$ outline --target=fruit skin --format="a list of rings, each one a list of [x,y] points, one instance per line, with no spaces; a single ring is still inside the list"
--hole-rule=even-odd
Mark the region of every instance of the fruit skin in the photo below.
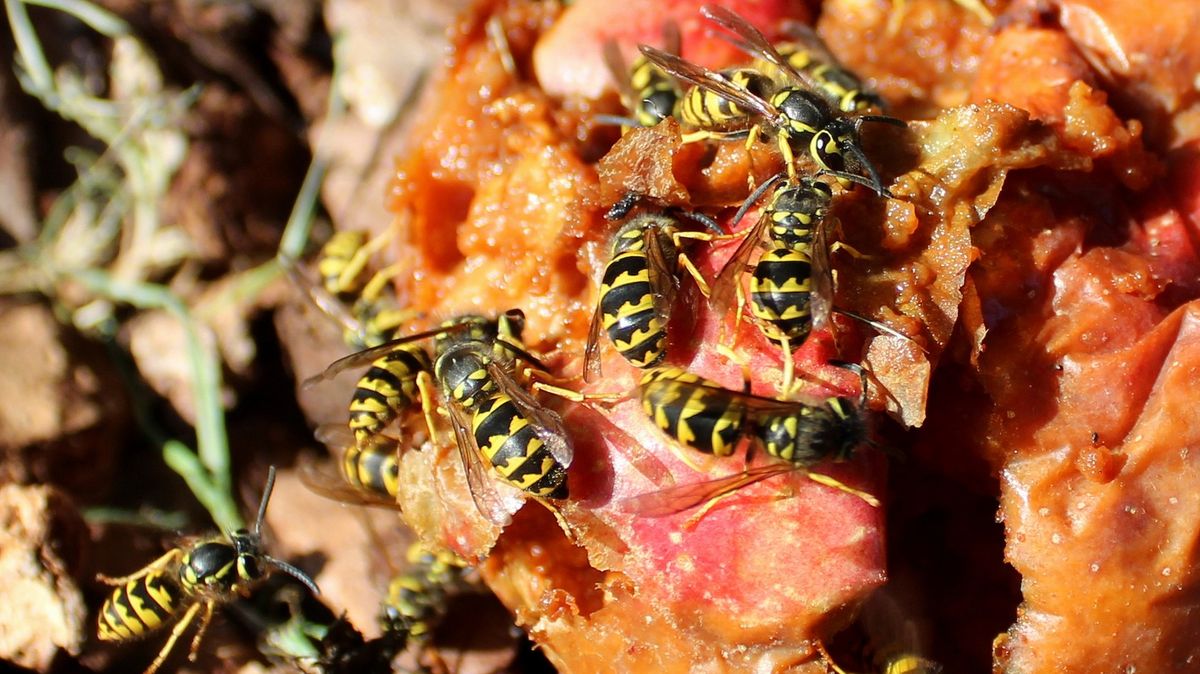
[[[594,99],[614,87],[602,56],[602,46],[606,40],[615,40],[621,48],[627,63],[633,60],[637,44],[642,43],[661,46],[661,24],[669,19],[679,26],[682,38],[682,56],[712,69],[723,68],[744,58],[736,49],[707,31],[708,24],[699,13],[700,7],[707,3],[701,0],[632,0],[625,2],[606,0],[580,0],[569,7],[550,30],[541,38],[534,52],[534,67],[539,83],[545,91],[555,96],[576,95]],[[810,17],[806,4],[799,0],[764,0],[760,2],[721,2],[744,16],[770,36],[778,18],[787,17],[808,21]]]

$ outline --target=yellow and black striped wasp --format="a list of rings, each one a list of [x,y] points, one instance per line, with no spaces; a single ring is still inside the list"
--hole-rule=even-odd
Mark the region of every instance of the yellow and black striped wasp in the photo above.
[[[864,113],[871,110],[887,110],[886,102],[876,93],[868,89],[861,79],[838,60],[823,41],[810,26],[792,20],[784,25],[785,40],[773,45],[779,54],[795,71],[806,73],[839,111],[846,113]],[[757,57],[752,67],[770,76],[777,82],[787,82],[788,75],[766,60]]]
[[[467,564],[451,552],[444,550],[432,551],[419,543],[414,543],[408,550],[409,569],[404,573],[396,576],[389,582],[387,594],[381,605],[380,622],[387,634],[404,639],[406,643],[421,642],[429,638],[438,620],[446,613],[446,603],[451,593],[467,586],[466,574],[469,570]]]
[[[600,374],[599,342],[602,327],[618,352],[637,368],[653,367],[663,361],[666,354],[668,325],[679,287],[678,267],[682,267],[692,276],[703,294],[708,294],[707,282],[681,249],[684,239],[710,240],[725,236],[715,221],[699,213],[674,210],[647,210],[638,212],[624,222],[612,237],[610,259],[603,272],[596,309],[591,324],[585,352],[585,379],[591,380]],[[619,221],[635,208],[641,196],[632,193],[614,205],[605,218]],[[682,230],[680,224],[685,217],[710,231],[704,232]]]
[[[704,110],[722,112],[709,118],[688,116],[686,104],[682,109],[684,121],[698,130],[684,139],[747,137],[750,144],[764,131],[773,132],[792,181],[796,178],[795,155],[799,152],[810,157],[822,173],[833,176],[844,184],[857,183],[868,187],[880,195],[890,197],[876,168],[860,146],[861,127],[864,122],[877,122],[906,126],[902,120],[882,115],[844,116],[827,97],[817,79],[796,71],[760,32],[739,16],[721,7],[707,5],[700,10],[704,16],[737,35],[731,42],[754,57],[763,59],[787,76],[791,86],[778,86],[765,74],[758,75],[769,84],[759,86],[766,91],[756,92],[746,84],[650,46],[639,46],[647,58],[665,71],[730,104],[724,107],[715,102],[704,105]]]
[[[390,237],[384,234],[368,241],[363,231],[336,232],[322,249],[316,265],[322,283],[314,284],[291,260],[281,260],[295,284],[301,286],[319,309],[342,325],[347,346],[357,349],[373,347],[395,337],[414,314],[394,306],[394,297],[385,297],[388,285],[398,268],[393,265],[367,276],[369,256]],[[420,375],[430,371],[432,363],[425,349],[416,344],[391,350],[374,361],[358,382],[349,406],[349,424],[359,450],[367,451],[373,437],[381,432],[403,412],[421,401],[431,399],[427,383]]]
[[[653,127],[667,117],[675,116],[683,93],[676,81],[643,56],[636,58],[632,64],[626,65],[616,41],[609,40],[604,45],[604,60],[618,87],[622,103],[630,117],[620,117],[601,115],[596,116],[598,121],[620,125],[625,130],[632,127]],[[680,53],[681,40],[678,28],[672,21],[663,24],[663,50],[675,54]]]
[[[786,182],[774,191],[767,206],[763,208],[755,225],[745,232],[741,243],[714,281],[709,303],[719,317],[733,313],[739,321],[744,300],[741,285],[742,274],[753,264],[749,296],[751,312],[767,337],[781,345],[785,359],[783,392],[788,392],[792,379],[792,352],[814,329],[819,330],[828,325],[833,306],[833,282],[827,238],[827,215],[834,195],[828,185],[812,177],[803,177],[793,182]],[[751,205],[782,176],[764,182],[746,201],[734,216],[734,223],[739,222]],[[754,263],[753,252],[761,248],[766,249]]]
[[[729,456],[744,437],[779,461],[748,468],[743,471],[711,480],[674,486],[628,499],[621,505],[625,510],[652,517],[669,516],[715,500],[744,487],[781,474],[800,472],[816,482],[851,494],[876,507],[880,503],[874,496],[852,488],[828,476],[810,471],[810,467],[824,460],[846,460],[859,446],[869,443],[869,427],[863,402],[837,396],[819,403],[774,399],[725,388],[717,383],[673,366],[646,371],[639,386],[644,411],[665,434],[688,448],[718,456]]]
[[[411,313],[399,309],[389,291],[389,283],[400,270],[397,264],[367,274],[371,256],[390,240],[390,232],[369,239],[363,231],[341,231],[334,233],[318,253],[315,267],[321,282],[315,283],[289,258],[280,258],[281,263],[295,284],[304,290],[314,305],[342,327],[346,344],[352,348],[359,349],[376,345],[390,338],[411,317]]]
[[[201,621],[191,644],[189,658],[193,660],[216,607],[247,595],[274,568],[296,578],[315,594],[320,591],[310,577],[295,567],[268,555],[263,551],[261,537],[262,524],[275,480],[275,469],[271,467],[253,530],[239,530],[228,535],[205,538],[171,550],[136,573],[121,578],[99,577],[106,584],[117,586],[103,604],[98,619],[98,638],[103,641],[127,641],[143,637],[177,619],[166,642],[146,671],[151,674],[159,668],[178,639],[198,615]]]
[[[431,376],[439,393],[440,406],[449,417],[472,496],[481,513],[496,524],[507,525],[520,500],[501,494],[488,478],[484,460],[506,487],[540,499],[566,499],[567,493],[566,472],[573,458],[573,448],[559,415],[539,403],[519,382],[520,364],[536,369],[543,369],[538,359],[525,351],[520,338],[525,316],[518,310],[512,310],[493,320],[480,316],[465,316],[447,322],[435,329],[400,337],[338,360],[305,385],[336,376],[339,372],[373,362],[397,350],[412,348],[424,340],[433,339],[436,344]],[[432,435],[436,437],[433,400],[422,403]]]

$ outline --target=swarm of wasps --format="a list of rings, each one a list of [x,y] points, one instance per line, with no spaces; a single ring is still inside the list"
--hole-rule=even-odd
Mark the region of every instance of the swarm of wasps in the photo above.
[[[881,197],[892,197],[860,141],[863,124],[906,125],[885,113],[885,102],[835,59],[811,28],[792,24],[786,41],[774,44],[743,18],[719,6],[705,6],[701,13],[751,59],[746,66],[715,72],[680,58],[680,34],[671,24],[664,28],[663,49],[641,44],[639,58],[627,67],[614,43],[605,46],[605,58],[619,86],[629,116],[602,118],[625,127],[652,126],[671,116],[685,131],[683,142],[772,142],[787,168],[755,188],[733,217],[734,226],[765,197],[755,225],[730,234],[709,215],[684,209],[661,209],[635,193],[612,205],[605,218],[616,223],[584,354],[584,379],[600,375],[602,338],[643,374],[636,393],[646,414],[681,449],[728,457],[743,440],[763,449],[774,460],[721,478],[666,488],[629,499],[622,507],[645,517],[667,516],[696,508],[758,481],[793,471],[878,506],[876,498],[809,469],[822,460],[845,460],[870,439],[865,373],[853,364],[862,381],[861,397],[804,401],[792,395],[792,352],[814,331],[827,328],[835,311],[830,260],[831,205],[845,191],[864,188]],[[369,270],[371,257],[388,239],[340,231],[321,249],[315,282],[292,260],[284,265],[317,306],[341,323],[353,354],[331,364],[307,386],[365,366],[349,405],[348,423],[324,434],[343,447],[338,485],[310,474],[308,486],[325,495],[349,502],[394,507],[400,491],[398,454],[409,445],[387,429],[416,420],[433,441],[450,425],[474,504],[487,521],[506,526],[524,498],[537,500],[558,515],[558,505],[570,497],[567,478],[575,450],[561,417],[536,397],[541,392],[580,402],[629,397],[628,393],[585,394],[555,385],[557,379],[523,341],[525,317],[518,307],[496,316],[460,315],[422,332],[408,330],[414,316],[397,305],[389,289],[397,267]],[[753,323],[782,350],[786,374],[779,398],[729,388],[667,363],[670,316],[684,272],[692,278],[716,314],[741,320],[746,303]],[[201,610],[205,625],[214,607],[239,592],[254,578],[240,566],[193,569],[197,547],[177,549],[130,579],[112,597],[101,618],[101,638],[124,639],[150,631],[191,602],[150,671],[160,664],[179,635]],[[384,603],[383,622],[389,630],[415,642],[427,635],[448,590],[461,578],[462,563],[431,552],[417,574],[395,578]],[[741,244],[710,286],[687,255],[687,246],[739,238]],[[306,576],[259,551],[256,530],[251,546],[238,537],[209,543],[284,570],[311,585]],[[936,666],[912,655],[885,667],[886,671],[932,672]],[[154,597],[159,609],[145,610],[147,602],[133,595]],[[205,576],[218,576],[217,590],[198,590],[210,586]]]

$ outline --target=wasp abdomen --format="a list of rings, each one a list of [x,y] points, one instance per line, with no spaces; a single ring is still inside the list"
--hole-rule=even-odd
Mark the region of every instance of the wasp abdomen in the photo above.
[[[142,636],[160,627],[175,614],[183,597],[183,592],[177,580],[173,578],[169,570],[156,570],[129,582],[113,591],[101,608],[98,629],[99,639],[107,641],[119,641]]]
[[[358,382],[349,409],[349,425],[359,443],[380,432],[404,410],[413,405],[419,395],[419,388],[416,382],[418,373],[431,369],[430,360],[424,350],[415,346],[394,351],[377,360]]]
[[[600,291],[600,306],[603,318],[603,325],[618,352],[638,368],[650,367],[661,362],[666,353],[666,321],[655,302],[654,291],[650,279],[648,260],[644,252],[639,250],[631,250],[616,255],[605,269]]]
[[[643,409],[661,430],[682,444],[702,452],[723,456],[731,454],[741,433],[745,413],[742,405],[731,396],[722,395],[717,385],[678,368],[660,368],[648,371],[643,377],[640,386]],[[689,387],[680,384],[710,384],[711,388]]]
[[[779,248],[768,251],[761,256],[751,280],[751,310],[754,316],[772,327],[776,333],[773,337],[786,337],[793,345],[807,337],[812,325],[810,306],[812,287],[812,270],[811,261],[807,253],[801,250]]]
[[[355,488],[371,492],[381,496],[395,497],[399,490],[398,480],[399,470],[395,445],[391,443],[370,443],[363,447],[353,446],[347,447],[343,454],[342,467],[343,475],[348,483]]]
[[[473,431],[480,450],[503,480],[526,492],[547,498],[564,499],[568,497],[566,470],[554,457],[536,430],[508,395],[500,393],[483,402],[474,414]]]

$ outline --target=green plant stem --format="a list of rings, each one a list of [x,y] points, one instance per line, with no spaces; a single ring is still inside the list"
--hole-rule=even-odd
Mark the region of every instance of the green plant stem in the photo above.
[[[109,37],[117,37],[129,34],[129,26],[116,15],[93,4],[84,0],[23,0],[24,4],[39,6],[57,10],[71,15],[80,20],[94,30]]]
[[[184,303],[166,288],[156,284],[121,281],[100,270],[89,269],[72,272],[70,276],[94,292],[113,301],[127,303],[141,309],[160,309],[174,315],[180,322],[184,330],[190,367],[196,415],[197,454],[176,440],[168,440],[163,445],[164,460],[185,479],[197,497],[224,530],[240,529],[244,523],[233,500],[228,443],[224,414],[220,404],[221,374],[216,354],[206,348],[201,338],[200,327]]]

